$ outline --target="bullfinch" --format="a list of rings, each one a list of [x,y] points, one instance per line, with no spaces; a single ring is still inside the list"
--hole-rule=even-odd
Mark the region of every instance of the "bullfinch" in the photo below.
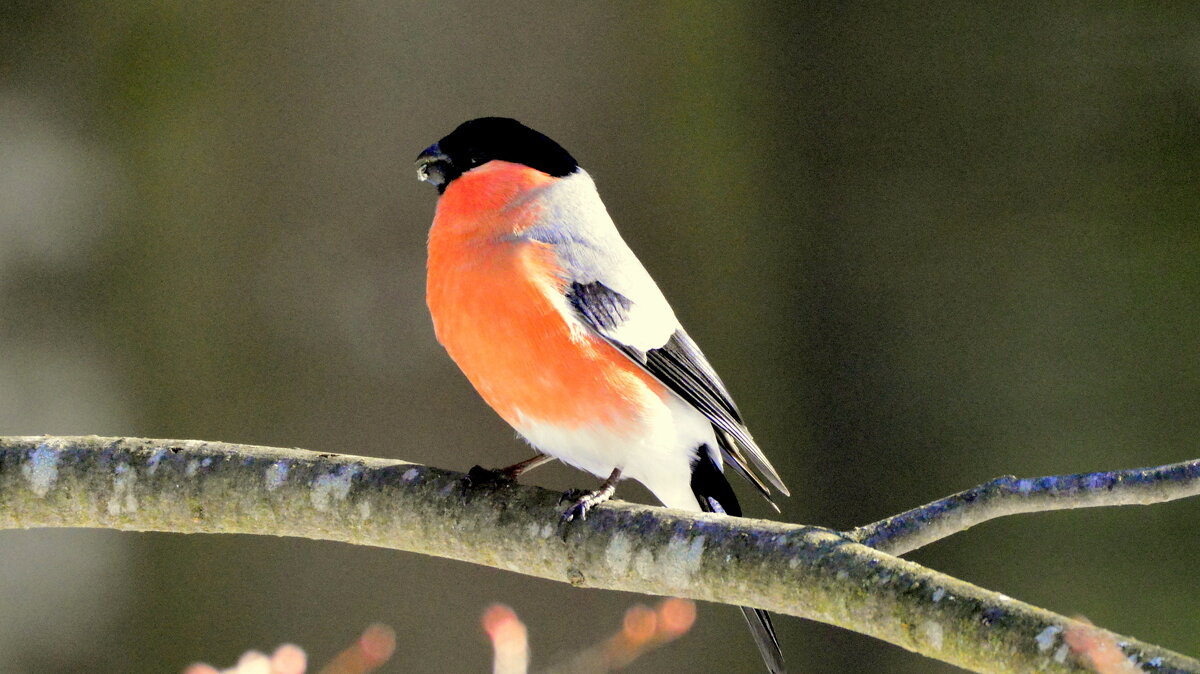
[[[538,455],[498,472],[509,479],[555,458],[604,479],[602,485],[570,505],[563,518],[585,517],[589,508],[610,498],[619,479],[632,478],[642,483],[667,507],[740,516],[742,510],[722,470],[727,465],[770,500],[770,486],[787,496],[788,490],[747,429],[724,384],[680,323],[660,290],[618,232],[589,174],[554,140],[510,118],[487,117],[467,121],[418,156],[417,177],[434,185],[440,194],[428,242],[427,300],[438,340],[487,403],[535,449]],[[768,613],[748,607],[742,609],[770,672],[783,672],[785,667]]]

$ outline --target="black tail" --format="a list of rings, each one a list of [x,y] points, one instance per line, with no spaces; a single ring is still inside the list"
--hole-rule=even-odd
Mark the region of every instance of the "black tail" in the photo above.
[[[710,455],[711,449],[702,445],[693,464],[690,486],[703,511],[721,513],[733,516],[742,516],[741,508],[729,483]],[[786,668],[769,613],[764,610],[748,607],[740,607],[750,628],[754,640],[767,667],[771,674],[786,674]]]

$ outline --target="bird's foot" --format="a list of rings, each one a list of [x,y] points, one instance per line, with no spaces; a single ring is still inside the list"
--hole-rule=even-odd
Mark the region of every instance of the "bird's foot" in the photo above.
[[[581,520],[586,520],[588,511],[593,507],[606,501],[611,497],[611,493],[606,494],[599,490],[591,492],[587,492],[582,496],[578,497],[574,501],[563,513],[562,517],[563,523],[569,523],[577,518]],[[572,490],[563,495],[565,499],[569,495],[574,496],[575,490]]]
[[[587,512],[592,508],[609,500],[615,491],[616,485],[621,476],[621,469],[617,468],[612,473],[595,491],[585,492],[580,495],[578,490],[572,490],[565,493],[559,502],[569,499],[575,502],[564,511],[561,521],[565,524],[577,519],[586,520]]]

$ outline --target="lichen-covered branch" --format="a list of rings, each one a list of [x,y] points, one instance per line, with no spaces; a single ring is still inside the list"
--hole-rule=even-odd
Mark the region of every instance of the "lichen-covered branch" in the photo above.
[[[846,535],[852,540],[893,555],[901,555],[988,520],[1009,515],[1067,509],[1127,505],[1148,505],[1200,495],[1200,459],[1158,467],[1058,476],[1019,479],[1013,476],[1005,476],[875,523],[849,531]]]
[[[0,528],[95,527],[145,531],[266,534],[341,541],[451,558],[578,585],[753,606],[842,626],[978,672],[1084,672],[1090,656],[1070,643],[1108,644],[1125,652],[1145,672],[1200,672],[1200,661],[1085,625],[872,549],[829,529],[690,513],[618,503],[594,509],[586,521],[574,523],[559,537],[559,494],[533,487],[510,485],[464,488],[458,473],[398,461],[209,442],[86,437],[0,438]],[[1085,629],[1089,639],[1071,641],[1070,637]]]

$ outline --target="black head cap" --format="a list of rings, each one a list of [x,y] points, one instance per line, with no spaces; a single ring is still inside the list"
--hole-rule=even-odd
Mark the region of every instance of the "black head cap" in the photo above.
[[[555,141],[513,119],[497,117],[484,117],[465,122],[419,155],[417,162],[418,178],[436,185],[440,194],[454,180],[466,172],[491,160],[498,160],[521,164],[556,177],[568,176],[579,168],[575,159]]]

